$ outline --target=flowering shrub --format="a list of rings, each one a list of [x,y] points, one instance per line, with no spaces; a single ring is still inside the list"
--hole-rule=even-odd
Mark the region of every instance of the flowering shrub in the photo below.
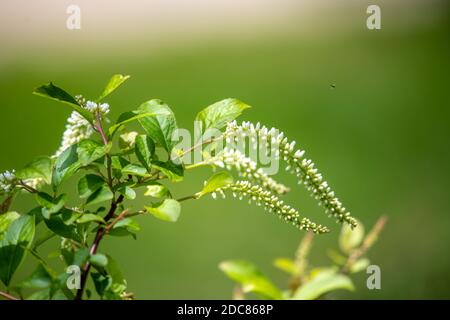
[[[24,289],[37,289],[28,299],[80,299],[93,296],[85,287],[90,275],[99,297],[107,299],[129,299],[133,296],[126,291],[127,284],[113,258],[109,255],[98,251],[101,241],[108,236],[134,236],[140,229],[135,217],[145,215],[173,223],[179,218],[183,201],[198,199],[208,194],[215,198],[228,192],[239,198],[246,198],[300,229],[320,234],[329,232],[328,228],[311,221],[280,199],[290,189],[273,179],[265,169],[259,166],[259,161],[245,153],[245,141],[250,141],[252,149],[259,149],[265,157],[271,155],[273,161],[285,161],[287,171],[293,173],[330,216],[352,228],[356,227],[356,221],[338,199],[311,160],[305,158],[305,151],[295,147],[295,141],[290,141],[276,129],[246,122],[239,124],[234,120],[249,106],[235,99],[224,99],[198,112],[195,121],[196,136],[193,146],[184,146],[180,139],[174,113],[164,102],[155,99],[144,102],[135,110],[122,113],[113,125],[107,118],[110,108],[103,100],[130,77],[121,75],[114,75],[96,100],[87,100],[81,96],[73,96],[51,83],[36,88],[35,94],[58,101],[72,108],[60,146],[54,155],[38,157],[21,170],[10,170],[0,174],[0,194],[3,198],[0,208],[0,279],[6,287],[6,292],[0,292],[3,297],[11,299],[22,298]],[[175,197],[169,189],[170,183],[181,183],[186,172],[202,166],[210,166],[216,171],[196,193],[180,198]],[[59,255],[68,267],[61,273],[52,270],[39,254],[39,246],[53,237],[60,237]],[[31,276],[12,286],[11,279],[28,252],[37,259],[38,266]],[[35,195],[37,206],[28,212],[18,213],[10,209],[15,198],[25,192]],[[69,206],[68,196],[62,189],[63,182],[78,177],[76,207]],[[146,197],[146,205],[136,210],[124,205],[124,199],[135,200],[139,193]],[[35,240],[35,229],[38,224],[44,225],[48,232]],[[201,159],[192,163],[188,161],[191,154],[199,152]],[[142,132],[130,130],[132,123],[138,123]],[[241,178],[238,182],[233,179],[233,171]]]

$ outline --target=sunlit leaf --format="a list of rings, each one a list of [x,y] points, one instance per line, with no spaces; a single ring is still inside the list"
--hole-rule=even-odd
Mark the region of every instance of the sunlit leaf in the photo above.
[[[27,252],[27,250],[30,246],[35,234],[35,219],[31,216],[24,215],[12,222],[9,226],[0,242],[0,280],[7,286],[8,286],[13,275],[23,260]]]
[[[68,105],[75,111],[76,111],[91,123],[93,122],[94,118],[93,114],[87,110],[80,106],[73,96],[68,93],[62,89],[54,85],[50,82],[49,84],[43,85],[35,89],[33,93],[37,95],[61,102]]]
[[[175,222],[177,221],[180,215],[181,210],[181,206],[179,202],[173,199],[166,199],[161,203],[159,203],[151,207],[149,206],[145,206],[146,210],[155,217],[159,219],[164,221]]]
[[[266,298],[273,299],[282,299],[282,294],[280,290],[265,276],[252,264],[249,262],[241,260],[232,260],[230,261],[225,261],[220,263],[219,267],[228,277],[242,285],[242,288],[245,293],[253,292],[261,295]]]
[[[325,294],[332,291],[339,290],[346,290],[353,291],[354,287],[352,282],[350,278],[345,275],[337,273],[337,271],[333,269],[325,269],[317,274],[310,280],[299,287],[291,299],[298,300],[311,300],[316,299]]]
[[[125,76],[120,74],[114,74],[107,84],[102,94],[97,98],[97,102],[103,99],[114,91],[127,80],[131,77],[128,75]]]

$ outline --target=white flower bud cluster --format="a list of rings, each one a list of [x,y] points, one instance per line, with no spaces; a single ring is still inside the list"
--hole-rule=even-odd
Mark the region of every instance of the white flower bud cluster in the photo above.
[[[216,165],[223,168],[226,167],[229,171],[233,167],[236,169],[239,175],[259,184],[266,189],[274,192],[277,194],[285,194],[289,192],[289,188],[271,178],[264,172],[262,168],[258,168],[256,162],[242,154],[239,150],[224,148],[224,150],[217,155],[207,160],[206,163]]]
[[[329,232],[328,228],[313,222],[306,218],[300,218],[299,212],[295,209],[286,204],[275,195],[273,195],[269,190],[264,190],[261,186],[253,185],[248,181],[238,181],[235,183],[216,190],[211,197],[216,198],[216,192],[223,196],[225,197],[224,191],[231,191],[233,196],[243,200],[244,196],[249,198],[249,202],[255,201],[257,205],[263,206],[265,210],[277,214],[280,218],[302,230],[308,231],[312,231],[315,233],[325,233]]]
[[[85,109],[93,113],[100,113],[100,115],[104,115],[108,114],[110,110],[109,106],[110,105],[106,103],[98,104],[96,103],[88,100],[84,106]]]
[[[8,170],[2,173],[0,173],[0,194],[7,193],[8,193],[15,187],[17,179],[16,180],[15,171],[14,169],[10,171],[8,171]]]
[[[62,152],[72,145],[90,137],[95,131],[91,124],[82,116],[77,112],[73,111],[67,121],[66,128],[64,132],[61,144],[59,148],[55,153],[54,157],[58,157]],[[101,117],[109,113],[109,105],[106,103],[98,104],[94,102],[90,101],[85,102],[84,98],[78,95],[76,98],[80,105],[87,110],[93,113],[98,113]]]
[[[283,133],[274,128],[269,129],[259,123],[255,125],[249,122],[244,122],[239,126],[235,120],[228,124],[225,134],[225,138],[236,140],[244,136],[258,136],[260,140],[277,147],[277,154],[287,162],[286,170],[296,175],[300,183],[303,183],[312,196],[319,201],[319,204],[324,206],[328,214],[336,218],[340,222],[346,222],[352,227],[356,226],[356,221],[345,208],[324,179],[311,160],[304,158],[304,150],[299,149],[295,149],[295,141],[289,142]]]

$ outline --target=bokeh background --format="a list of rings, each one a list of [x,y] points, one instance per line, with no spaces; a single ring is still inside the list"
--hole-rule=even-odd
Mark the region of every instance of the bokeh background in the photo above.
[[[333,298],[389,299],[450,298],[450,202],[448,182],[450,177],[449,80],[450,76],[449,7],[445,1],[255,0],[86,1],[3,0],[0,5],[0,144],[1,148],[0,169],[20,168],[35,156],[53,153],[58,146],[69,109],[31,94],[36,86],[51,81],[73,93],[95,98],[113,73],[130,74],[133,78],[109,98],[113,118],[151,98],[164,99],[176,113],[179,126],[191,129],[196,112],[211,103],[227,97],[236,97],[253,106],[242,118],[280,128],[307,150],[346,206],[369,228],[382,213],[389,217],[388,225],[368,257],[382,269],[382,289],[370,291],[365,287],[365,273],[356,277],[357,292],[337,292]],[[233,285],[216,267],[221,260],[236,258],[251,260],[282,286],[287,279],[271,265],[275,257],[292,255],[303,234],[260,209],[232,199],[215,200],[205,199],[184,204],[181,218],[176,224],[164,223],[148,216],[138,218],[142,228],[137,241],[114,237],[102,243],[101,250],[116,258],[128,280],[130,290],[141,299],[203,299],[230,298]],[[281,173],[279,178],[295,187],[287,199],[307,216],[332,227],[333,233],[315,238],[311,259],[315,266],[327,265],[326,250],[337,246],[339,226],[329,219],[291,176]],[[188,175],[184,184],[175,187],[176,195],[183,196],[199,189],[209,172],[201,170]],[[373,31],[366,29],[366,7],[371,4],[380,5],[382,14],[382,29]],[[66,9],[72,3],[81,7],[81,30],[68,30]],[[32,271],[34,262],[29,258],[15,277],[17,281]],[[14,205],[16,210],[25,211],[32,206],[31,198],[25,197]],[[44,247],[44,253],[56,249],[57,240]],[[76,187],[74,182],[65,186],[72,193]]]

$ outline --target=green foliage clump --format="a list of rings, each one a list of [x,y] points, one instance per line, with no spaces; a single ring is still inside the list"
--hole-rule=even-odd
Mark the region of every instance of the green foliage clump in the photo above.
[[[300,215],[298,210],[284,203],[279,197],[291,190],[272,178],[235,145],[240,138],[250,137],[255,148],[258,140],[270,144],[267,153],[273,152],[276,160],[281,159],[286,162],[288,171],[292,171],[331,216],[353,228],[357,225],[311,161],[304,158],[304,151],[295,148],[295,142],[290,142],[274,129],[245,122],[239,126],[234,120],[250,106],[236,99],[224,99],[197,113],[195,131],[197,137],[194,146],[180,149],[177,123],[174,112],[163,101],[155,99],[144,102],[134,110],[122,113],[113,125],[108,118],[110,107],[104,100],[130,77],[115,74],[95,101],[88,100],[81,96],[74,96],[51,83],[42,86],[33,91],[37,95],[52,99],[71,107],[72,111],[68,119],[60,147],[53,155],[38,157],[21,170],[11,170],[0,174],[0,194],[3,198],[0,207],[0,279],[8,292],[0,292],[3,297],[13,299],[12,291],[22,298],[27,289],[35,289],[28,299],[80,299],[93,296],[85,287],[91,277],[99,297],[106,299],[129,299],[134,296],[127,291],[127,283],[113,258],[108,254],[99,252],[99,244],[107,236],[135,236],[140,229],[136,216],[152,216],[163,221],[176,222],[181,215],[181,202],[200,198],[208,194],[215,196],[229,191],[239,198],[246,197],[300,229],[320,233],[329,232],[328,228],[317,224]],[[202,166],[222,168],[205,182],[203,189],[184,197],[174,197],[169,184],[182,182],[186,172]],[[53,237],[60,237],[60,245],[57,256],[63,260],[67,268],[63,273],[53,270],[39,254],[39,247]],[[28,253],[38,261],[36,272],[17,284],[11,285],[12,277]],[[10,209],[15,198],[22,193],[33,194],[37,205],[28,212],[19,213]],[[201,150],[202,160],[191,164],[184,162],[186,156],[207,146],[209,150]],[[67,181],[76,186],[78,197],[70,200],[63,187]],[[139,196],[145,197],[147,204],[135,210],[130,203]],[[47,232],[40,238],[35,238],[37,225],[43,225]],[[273,298],[281,297],[271,285],[265,283]],[[231,172],[237,172],[242,180],[235,182]],[[137,123],[140,131],[130,130],[130,126]],[[231,144],[221,150],[219,142]],[[68,203],[77,203],[75,207]]]

